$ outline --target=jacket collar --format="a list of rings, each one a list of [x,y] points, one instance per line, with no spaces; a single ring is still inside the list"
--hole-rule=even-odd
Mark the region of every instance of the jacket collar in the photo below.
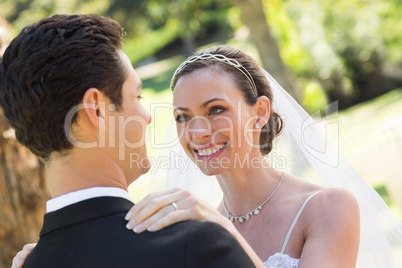
[[[56,211],[44,214],[44,221],[42,229],[40,233],[40,238],[48,233],[60,228],[97,218],[109,215],[121,213],[126,213],[135,204],[124,198],[118,197],[98,197],[96,198],[88,199],[65,207]]]

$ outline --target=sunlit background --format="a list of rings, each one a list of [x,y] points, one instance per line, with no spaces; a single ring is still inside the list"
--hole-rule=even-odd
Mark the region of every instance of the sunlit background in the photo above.
[[[126,33],[124,48],[144,84],[143,103],[153,114],[153,123],[148,131],[157,143],[162,141],[171,117],[171,113],[161,110],[153,110],[150,104],[157,103],[171,104],[172,97],[169,87],[170,79],[176,67],[190,54],[199,48],[219,44],[227,44],[240,49],[251,55],[281,83],[310,114],[318,110],[323,111],[326,105],[339,100],[339,129],[340,149],[358,171],[377,191],[400,220],[402,213],[402,66],[402,2],[398,0],[179,0],[172,1],[156,0],[0,0],[0,42],[2,50],[8,40],[7,35],[14,36],[25,26],[47,16],[60,13],[92,13],[110,16],[122,24]],[[0,177],[0,207],[11,207],[5,212],[0,212],[0,244],[11,241],[13,251],[40,232],[33,227],[32,235],[27,238],[10,235],[9,230],[32,220],[39,227],[45,203],[34,200],[48,199],[48,192],[35,190],[46,186],[46,178],[40,170],[38,179],[21,175]],[[3,155],[0,170],[7,170],[7,161],[25,161],[29,168],[42,170],[43,166],[22,149],[9,149],[18,155],[12,158]],[[135,200],[139,200],[147,194],[152,176],[151,172],[138,179],[129,189]],[[0,152],[7,152],[7,144],[18,145],[7,135],[8,125],[0,117],[0,131],[4,134],[0,146]],[[158,151],[148,138],[148,151],[150,156],[156,156]],[[18,178],[33,187],[19,187]],[[2,252],[1,259],[11,254]],[[36,208],[38,216],[31,215]]]

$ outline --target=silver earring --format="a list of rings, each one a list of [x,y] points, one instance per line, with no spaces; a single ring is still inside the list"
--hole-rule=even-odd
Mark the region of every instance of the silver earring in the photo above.
[[[259,129],[260,128],[260,124],[258,123],[256,123],[255,126],[256,129]]]

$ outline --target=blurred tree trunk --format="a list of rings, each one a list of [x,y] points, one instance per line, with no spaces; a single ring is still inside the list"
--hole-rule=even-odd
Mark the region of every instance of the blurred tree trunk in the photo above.
[[[240,8],[245,25],[249,28],[251,35],[251,39],[256,46],[264,67],[279,83],[282,87],[300,103],[301,103],[302,95],[301,89],[297,86],[296,79],[283,61],[280,55],[280,51],[277,43],[271,32],[264,13],[264,9],[261,0],[234,0],[235,4]]]
[[[184,1],[180,1],[176,3],[177,5],[178,14],[177,14],[180,21],[181,35],[183,50],[185,51],[186,55],[191,55],[195,51],[197,47],[196,42],[193,31],[191,30],[190,23],[191,17],[193,14],[187,10],[187,5],[189,4]]]
[[[37,241],[45,211],[45,202],[49,198],[44,167],[37,157],[27,149],[19,145],[15,138],[13,130],[8,123],[1,109],[0,110],[0,213],[0,267],[10,267],[13,256],[20,250],[24,244]],[[4,52],[4,47],[9,43],[7,22],[0,17],[0,52]]]

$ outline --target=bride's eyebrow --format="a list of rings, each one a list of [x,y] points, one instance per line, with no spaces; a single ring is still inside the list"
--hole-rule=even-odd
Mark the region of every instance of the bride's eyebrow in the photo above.
[[[212,98],[214,99],[211,99],[205,102],[200,105],[201,108],[206,108],[211,102],[218,101],[224,101],[224,99],[216,98]],[[175,110],[174,111],[182,110],[183,111],[188,111],[189,109],[190,108],[181,107],[177,107],[173,109]]]
[[[224,99],[216,98],[212,98],[214,99],[211,99],[207,101],[200,105],[202,106],[199,107],[203,108],[206,108],[211,102],[218,101],[224,101]]]
[[[176,107],[175,109],[174,107],[174,112],[178,111],[179,110],[186,111],[190,110],[188,108],[180,107]]]

